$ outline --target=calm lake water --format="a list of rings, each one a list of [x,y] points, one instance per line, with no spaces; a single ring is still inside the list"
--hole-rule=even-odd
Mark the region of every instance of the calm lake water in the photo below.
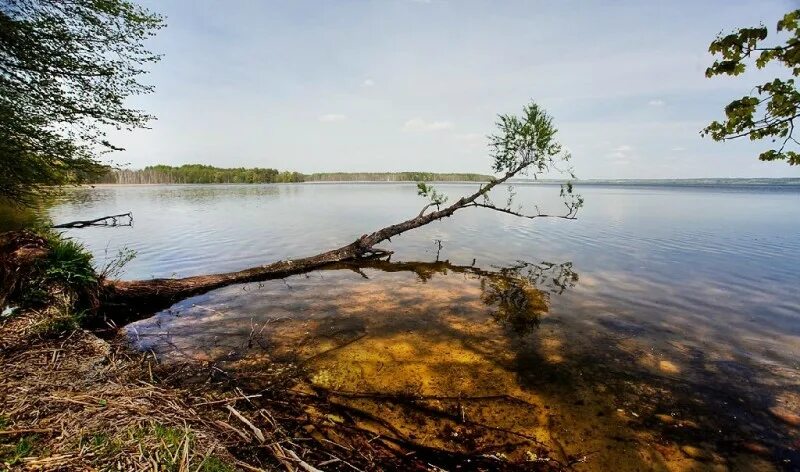
[[[401,236],[382,246],[395,252],[389,263],[333,268],[287,279],[227,287],[193,298],[126,328],[133,343],[171,361],[212,362],[235,374],[254,389],[267,388],[283,366],[298,371],[297,389],[327,393],[334,402],[362,413],[363,428],[446,449],[483,448],[511,459],[536,461],[548,457],[581,470],[799,470],[800,459],[800,355],[800,189],[764,187],[579,186],[587,202],[576,221],[553,219],[526,220],[486,210],[470,209]],[[241,269],[275,260],[307,256],[351,242],[360,235],[416,215],[423,204],[413,184],[294,184],[245,186],[113,186],[73,190],[49,212],[55,222],[133,211],[133,227],[73,229],[66,233],[86,243],[101,265],[123,246],[138,251],[122,278],[176,277]],[[557,185],[516,185],[517,202],[546,211],[560,211]],[[439,184],[452,199],[476,190],[478,184]],[[415,400],[400,402],[385,398],[387,394]],[[506,201],[504,188],[493,200]]]

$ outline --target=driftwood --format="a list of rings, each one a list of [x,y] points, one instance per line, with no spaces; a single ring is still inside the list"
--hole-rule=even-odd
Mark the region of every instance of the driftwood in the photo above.
[[[109,226],[113,227],[120,226],[132,226],[133,222],[132,212],[127,212],[129,213],[105,216],[89,220],[78,220],[51,226],[54,228],[59,229],[78,228],[83,228],[93,226]],[[125,220],[121,220],[124,218],[128,218]]]
[[[332,264],[349,261],[370,259],[392,254],[375,246],[405,232],[451,216],[457,211],[468,208],[479,208],[490,209],[527,218],[551,217],[567,219],[575,219],[579,205],[566,202],[567,212],[561,215],[540,214],[526,215],[514,210],[494,206],[485,196],[494,188],[521,172],[534,162],[526,160],[499,178],[481,185],[477,191],[441,209],[439,204],[429,204],[415,217],[362,236],[348,245],[312,256],[294,260],[285,260],[233,272],[177,278],[160,278],[134,281],[104,280],[101,289],[103,310],[114,313],[113,320],[117,324],[129,321],[170,305],[182,299],[232,284],[282,278],[319,269]],[[434,205],[437,210],[426,213]]]

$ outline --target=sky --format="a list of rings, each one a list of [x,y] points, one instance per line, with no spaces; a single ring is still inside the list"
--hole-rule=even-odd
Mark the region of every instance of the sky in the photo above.
[[[750,92],[755,84],[785,73],[777,68],[736,77],[705,78],[704,71],[713,60],[706,48],[719,32],[765,23],[773,36],[775,23],[787,11],[800,7],[799,0],[547,1],[396,0],[352,1],[139,1],[150,9],[166,16],[167,27],[146,45],[164,57],[142,81],[156,86],[154,94],[136,98],[130,103],[158,116],[149,129],[117,135],[114,142],[128,149],[112,158],[135,169],[154,164],[202,163],[223,167],[270,167],[307,173],[327,171],[379,171],[490,172],[487,140],[499,113],[516,113],[532,99],[553,115],[561,142],[571,151],[578,178],[800,177],[800,166],[757,161],[757,155],[771,143],[740,140],[719,143],[698,134],[711,120],[723,118],[723,105]]]

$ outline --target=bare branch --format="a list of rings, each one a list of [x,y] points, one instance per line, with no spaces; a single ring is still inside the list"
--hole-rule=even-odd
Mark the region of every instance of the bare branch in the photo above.
[[[109,226],[113,227],[120,226],[132,226],[133,222],[132,212],[128,212],[128,213],[106,216],[90,220],[80,220],[68,222],[52,226],[52,228],[83,228],[91,226]],[[127,218],[127,220],[123,222],[118,221],[122,218]]]
[[[576,216],[577,209],[572,206],[568,205],[569,211],[566,215],[558,215],[538,213],[529,215],[506,208],[502,208],[491,205],[483,204],[475,202],[469,205],[470,206],[484,208],[524,218],[532,219],[539,218],[553,218],[568,219],[572,220],[577,219]]]

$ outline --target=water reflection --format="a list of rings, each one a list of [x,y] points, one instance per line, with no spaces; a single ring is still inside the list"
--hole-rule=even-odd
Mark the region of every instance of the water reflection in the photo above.
[[[448,261],[438,261],[439,251],[435,262],[393,262],[389,260],[375,260],[341,264],[333,266],[327,269],[347,268],[358,273],[365,278],[369,278],[362,269],[376,269],[387,273],[404,271],[414,273],[420,282],[425,283],[431,280],[434,275],[461,274],[473,277],[480,282],[480,299],[487,307],[488,313],[497,323],[506,326],[517,335],[526,335],[538,326],[541,315],[547,313],[551,294],[561,294],[569,288],[573,288],[578,281],[579,277],[571,262],[557,264],[545,261],[538,263],[519,261],[511,266],[485,270],[473,265],[456,265]],[[437,241],[438,251],[442,247],[441,242]]]
[[[572,260],[580,270],[580,283],[556,297],[541,285],[549,311],[522,319],[520,333],[493,318],[505,296],[512,308],[542,307],[539,299],[517,297],[527,285],[502,280],[494,299],[489,278],[424,266],[416,272],[341,268],[278,281],[227,288],[179,305],[140,325],[141,343],[168,357],[186,356],[237,372],[256,388],[266,388],[277,369],[302,364],[304,384],[314,391],[338,387],[363,395],[411,393],[433,396],[474,398],[460,402],[480,403],[484,422],[536,437],[569,455],[600,450],[578,467],[599,470],[625,470],[611,459],[627,457],[627,468],[689,470],[736,468],[754,469],[758,459],[773,467],[796,468],[799,431],[789,423],[800,411],[800,301],[796,283],[800,257],[800,192],[796,190],[588,186],[580,191],[588,198],[584,214],[575,222],[527,221],[472,210],[394,239],[389,248],[407,260],[449,259],[455,265],[479,267],[496,272],[518,260]],[[208,188],[216,197],[188,186],[99,188],[82,203],[66,203],[51,210],[56,222],[132,210],[137,219],[133,228],[75,230],[67,233],[86,242],[102,264],[104,252],[127,246],[139,252],[124,277],[131,279],[239,270],[259,263],[314,254],[419,212],[419,202],[413,184],[314,185]],[[517,185],[520,199],[546,204],[554,189],[545,185]],[[441,185],[452,199],[474,190],[473,185]],[[475,400],[484,395],[521,397],[535,408],[510,400]],[[380,417],[402,418],[362,399]],[[455,413],[459,399],[441,404]],[[465,406],[467,420],[478,414]],[[496,301],[487,307],[482,296]]]
[[[481,280],[481,300],[491,308],[490,313],[494,320],[508,326],[517,334],[527,334],[539,325],[540,315],[547,312],[549,307],[549,297],[550,293],[561,294],[566,290],[575,286],[578,280],[578,274],[573,270],[571,262],[556,264],[548,262],[533,264],[521,262],[514,266],[503,268],[498,272],[484,276]]]
[[[553,305],[578,285],[578,275],[570,263],[518,263],[508,267],[488,269],[444,261],[428,262],[372,261],[360,264],[341,264],[308,275],[226,288],[185,301],[151,319],[130,325],[127,332],[137,345],[173,361],[207,362],[236,377],[253,391],[291,382],[294,390],[324,397],[352,425],[401,442],[451,451],[482,451],[516,461],[539,461],[565,468],[579,465],[586,470],[708,470],[733,468],[770,470],[782,460],[796,461],[791,444],[797,437],[768,411],[773,398],[753,398],[773,391],[763,385],[743,385],[717,378],[709,384],[710,371],[701,377],[695,364],[685,371],[680,357],[663,357],[648,346],[647,332],[638,331],[635,337],[623,333],[636,325],[613,326],[622,336],[609,338],[605,332],[587,332],[567,318],[552,315]],[[741,375],[753,375],[749,366],[737,365]],[[715,351],[705,350],[701,367]]]

